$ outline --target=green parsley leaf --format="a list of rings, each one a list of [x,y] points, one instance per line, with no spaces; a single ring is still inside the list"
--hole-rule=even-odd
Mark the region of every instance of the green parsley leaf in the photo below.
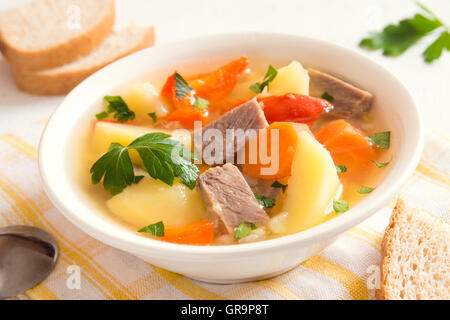
[[[114,107],[110,104],[108,104],[107,109],[107,113],[111,113],[115,112],[115,111]]]
[[[326,90],[321,96],[321,98],[326,100],[330,102],[332,102],[334,99],[334,97],[330,95]]]
[[[194,103],[193,108],[196,109],[202,109],[208,107],[208,106],[210,103],[209,101],[199,97],[197,97]]]
[[[162,221],[159,221],[159,222],[149,225],[137,231],[140,232],[145,232],[151,234],[151,235],[160,237],[164,236],[164,225]]]
[[[237,239],[243,238],[247,236],[251,233],[251,229],[250,228],[246,223],[242,221],[235,229],[235,231],[234,238]]]
[[[359,45],[368,49],[373,50],[382,49],[385,56],[398,56],[402,54],[416,43],[416,42],[429,34],[434,30],[445,25],[427,8],[423,4],[416,2],[418,6],[422,9],[427,16],[421,14],[417,14],[410,18],[401,20],[397,25],[391,24],[387,26],[380,32],[371,32],[370,37],[362,39]],[[426,62],[430,62],[438,58],[441,54],[443,49],[446,45],[446,35],[441,34],[442,38],[435,41],[424,53],[424,58]]]
[[[343,200],[333,200],[333,207],[334,211],[338,214],[338,213],[342,213],[348,210],[349,210],[349,206],[347,201]]]
[[[173,185],[174,173],[181,179],[183,183],[192,190],[195,186],[199,170],[190,160],[195,158],[192,152],[186,149],[183,149],[183,145],[179,141],[168,139],[171,135],[156,132],[147,134],[138,138],[131,143],[127,148],[135,149],[139,154],[148,173],[155,179],[161,180],[169,185]]]
[[[105,189],[110,191],[113,195],[118,193],[121,191],[127,186],[133,183],[135,178],[134,174],[134,170],[129,153],[127,148],[118,143],[112,143],[107,153],[106,153],[98,159],[90,169],[92,183],[95,184],[99,183],[103,176],[103,184]]]
[[[336,166],[336,170],[338,173],[342,173],[347,172],[347,167],[344,165],[336,165],[335,168]]]
[[[109,114],[114,112],[114,119],[116,119],[120,122],[126,122],[135,118],[135,113],[131,110],[130,110],[128,106],[123,99],[119,96],[105,96],[104,98],[109,104],[107,108]]]
[[[250,226],[251,230],[254,230],[258,228],[254,223],[250,223]]]
[[[251,90],[256,93],[261,93],[262,91],[259,83],[255,83],[249,87],[250,89]]]
[[[274,206],[276,201],[275,200],[275,199],[265,197],[265,196],[254,193],[255,196],[257,200],[260,205],[266,208],[270,208]]]
[[[155,112],[151,112],[153,113],[148,113],[148,115],[151,119],[152,117],[153,123],[155,123],[157,122],[157,116]]]
[[[374,189],[374,188],[363,186],[358,190],[357,191],[358,193],[363,194],[367,194],[373,191]]]
[[[421,14],[416,14],[414,17],[406,19],[400,21],[398,25],[391,24],[384,28],[382,32],[371,32],[370,37],[362,39],[359,45],[368,49],[373,50],[382,49],[385,56],[398,56],[402,54],[419,40],[429,33],[442,25],[440,21],[426,17]]]
[[[116,143],[112,143],[108,151],[94,163],[90,170],[92,183],[97,185],[103,177],[103,187],[114,195],[133,183],[138,183],[142,178],[134,175],[134,170],[128,150],[133,149],[137,151],[141,158],[145,168],[153,179],[159,179],[169,185],[173,185],[174,177],[175,173],[183,183],[192,190],[195,186],[199,170],[190,160],[196,157],[190,151],[182,148],[182,144],[177,141],[169,139],[170,135],[159,132],[154,132],[139,137],[126,147]]]
[[[104,119],[108,117],[108,113],[104,111],[104,112],[97,113],[96,116],[95,116],[98,121],[99,119],[99,121]]]
[[[426,62],[430,63],[440,57],[444,49],[445,49],[450,52],[450,34],[447,30],[442,32],[438,38],[430,45],[429,45],[423,53],[424,59]]]
[[[415,1],[416,5],[417,5],[424,11],[429,14],[429,15],[437,20],[439,20],[430,9],[429,9],[424,5],[418,1]]]
[[[117,186],[111,185],[107,185],[109,186],[105,186],[105,190],[108,190],[112,196],[113,196],[120,193],[124,190],[126,186],[125,185]]]
[[[284,193],[288,185],[286,184],[287,185],[282,184],[278,181],[276,181],[272,183],[271,187],[278,188],[282,188],[283,193]]]
[[[137,184],[145,177],[142,175],[138,176],[135,176],[134,179],[134,183]]]
[[[393,156],[391,156],[391,159],[387,162],[384,163],[380,162],[379,162],[372,160],[370,161],[373,162],[378,168],[382,168],[385,167],[390,164],[390,163],[393,159]]]
[[[250,88],[253,92],[257,93],[261,93],[264,89],[266,87],[268,87],[270,82],[274,80],[278,73],[278,72],[275,68],[270,65],[269,65],[268,69],[261,83],[256,83],[250,86]]]
[[[125,189],[126,185],[118,185],[120,186],[112,185],[107,185],[105,188],[105,189],[110,191],[111,195],[113,195],[113,196],[120,193]],[[141,175],[142,176],[135,176],[134,179],[133,183],[136,184],[137,184],[145,177]]]
[[[175,73],[174,78],[175,76],[175,81],[176,95],[179,99],[183,99],[192,89],[185,79],[178,73]]]
[[[376,145],[380,149],[388,149],[390,146],[390,131],[385,131],[387,132],[382,132],[376,133],[372,136],[366,138],[370,141],[370,142]]]

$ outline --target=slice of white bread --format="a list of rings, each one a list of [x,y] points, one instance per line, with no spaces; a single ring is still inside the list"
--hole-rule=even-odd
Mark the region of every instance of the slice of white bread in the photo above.
[[[389,225],[386,230],[382,245],[381,282],[381,288],[377,292],[377,299],[395,300],[402,299],[412,300],[443,299],[450,300],[450,225],[432,216],[423,210],[407,206],[402,199],[399,199],[393,211]]]
[[[141,49],[151,46],[154,41],[154,34],[153,27],[144,27],[132,26],[127,28],[113,33],[99,46],[87,55],[75,61],[56,68],[36,71],[31,72],[13,68],[14,79],[19,89],[29,93],[45,95],[58,94],[66,94],[84,79],[96,71],[108,64],[118,59]]]
[[[115,11],[114,0],[41,0],[32,2],[17,8],[4,12],[0,14],[0,49],[6,60],[17,68],[28,70],[37,70],[50,68],[70,62],[90,52],[102,42],[111,33],[115,20]]]

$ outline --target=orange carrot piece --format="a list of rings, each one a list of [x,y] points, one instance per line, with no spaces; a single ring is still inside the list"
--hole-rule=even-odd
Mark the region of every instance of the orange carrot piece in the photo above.
[[[266,133],[261,133],[252,141],[248,143],[246,147],[245,162],[242,167],[243,171],[250,176],[268,180],[281,179],[291,175],[291,167],[297,144],[298,132],[304,130],[309,130],[307,125],[299,124],[288,122],[275,122],[265,129]],[[278,152],[278,169],[272,174],[266,174],[262,172],[263,168],[277,167],[277,163],[272,163],[272,153],[274,156],[274,152]],[[248,163],[253,158],[248,154],[253,151],[250,149],[250,144],[256,142],[258,151],[256,163]],[[274,142],[274,150],[272,150],[272,130],[278,130],[278,144]],[[268,163],[264,163],[261,153],[271,159]],[[267,143],[261,143],[264,141],[262,137],[263,134],[267,134]]]
[[[194,129],[194,121],[202,121],[202,126],[206,124],[209,112],[207,108],[202,109],[177,109],[171,112],[164,120],[171,121],[177,121],[185,128],[190,129]]]
[[[345,165],[347,168],[347,172],[339,174],[348,177],[353,177],[364,176],[365,172],[370,168],[371,164],[370,160],[375,159],[375,151],[365,133],[356,128],[346,121],[341,119],[329,123],[314,133],[316,138],[330,153],[336,165]]]
[[[166,81],[161,91],[160,95],[170,101],[176,109],[192,109],[196,98],[196,94],[194,90],[192,90],[186,94],[182,99],[178,98],[176,94],[175,77],[175,73],[173,73]]]
[[[234,88],[242,74],[248,66],[248,58],[244,56],[232,61],[212,72],[205,74],[193,77],[194,80],[189,82],[198,95],[199,96],[210,101],[212,105],[213,105],[230,94]]]
[[[204,125],[211,110],[222,114],[224,109],[231,103],[225,100],[234,88],[241,75],[248,66],[248,58],[242,57],[227,64],[212,72],[188,78],[188,83],[193,89],[182,98],[178,98],[176,94],[175,77],[175,73],[168,77],[161,91],[160,95],[173,105],[176,109],[166,117],[166,121],[179,121],[182,126],[190,129],[194,128],[193,121],[202,121],[203,126]],[[208,108],[199,109],[193,108],[197,98],[207,99],[209,103]]]
[[[165,229],[165,234],[163,237],[159,237],[158,239],[169,242],[181,244],[196,245],[208,245],[212,243],[214,238],[214,227],[212,221],[200,221],[198,222],[194,222],[181,227],[175,228],[169,228],[169,227]]]

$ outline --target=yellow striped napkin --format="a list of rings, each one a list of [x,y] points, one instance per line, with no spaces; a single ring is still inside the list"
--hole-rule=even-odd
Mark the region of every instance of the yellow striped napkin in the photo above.
[[[320,255],[313,257],[291,271],[272,279],[243,284],[225,285],[215,285],[198,282],[153,266],[129,254],[110,247],[90,237],[69,223],[52,205],[41,187],[37,164],[37,146],[44,122],[30,125],[26,130],[0,135],[0,226],[19,224],[35,225],[49,231],[58,241],[62,253],[55,270],[47,280],[19,297],[23,299],[297,299],[373,299],[375,290],[372,279],[375,273],[373,267],[380,263],[380,245],[393,205],[388,205],[369,219],[346,233]],[[427,131],[424,153],[416,172],[401,192],[401,196],[413,204],[422,207],[437,216],[448,220],[450,204],[450,139]],[[73,265],[78,266],[81,273],[79,288],[69,285]]]

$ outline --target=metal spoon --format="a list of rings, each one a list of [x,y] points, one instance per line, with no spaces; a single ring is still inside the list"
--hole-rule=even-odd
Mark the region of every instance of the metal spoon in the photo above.
[[[58,257],[59,250],[55,239],[44,230],[30,226],[9,226],[0,229],[0,299],[10,298],[26,291],[46,279],[54,268]]]

